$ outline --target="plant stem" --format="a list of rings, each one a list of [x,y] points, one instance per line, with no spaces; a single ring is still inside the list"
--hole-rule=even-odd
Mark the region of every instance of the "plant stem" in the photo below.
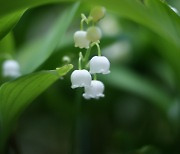
[[[98,56],[101,56],[101,50],[99,44],[101,42],[97,41],[99,42],[93,42],[91,45],[91,47],[95,46],[95,44],[98,50]]]
[[[98,56],[101,56],[101,50],[99,44],[99,42],[94,42],[94,44],[93,42],[87,50],[84,58],[83,60],[84,62],[84,66],[85,68],[89,59],[90,54],[92,47],[96,45],[98,50]]]
[[[82,61],[83,57],[81,51],[79,54],[79,58],[78,65],[80,71],[82,68]]]
[[[101,56],[101,51],[100,47],[98,43],[96,43],[96,44],[98,51],[98,56]]]
[[[80,135],[81,119],[80,121],[81,110],[81,106],[82,96],[81,98],[82,91],[78,89],[77,92],[76,98],[75,101],[75,113],[73,119],[72,133],[71,136],[71,147],[70,154],[80,154],[80,143],[81,145],[80,139],[81,139]]]
[[[84,21],[84,19],[82,19],[80,25],[80,30],[84,30],[84,25],[83,27]]]
[[[84,60],[84,67],[86,67],[87,63],[88,62],[91,50],[91,47],[89,47],[86,52]]]
[[[97,74],[94,74],[93,79],[96,80],[97,80]]]
[[[84,14],[81,14],[81,19],[82,17],[80,25],[80,30],[84,30],[84,25],[83,25],[85,21],[88,25],[88,20]]]

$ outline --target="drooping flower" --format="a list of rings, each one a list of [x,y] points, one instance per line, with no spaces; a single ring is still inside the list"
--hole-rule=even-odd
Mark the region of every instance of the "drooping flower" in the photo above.
[[[104,7],[100,6],[97,6],[95,7],[91,10],[90,15],[93,19],[94,22],[96,22],[101,19],[105,16],[106,9]]]
[[[99,99],[100,97],[104,97],[104,93],[103,95],[104,89],[104,84],[100,81],[96,80],[92,80],[91,82],[91,86],[89,86],[85,87],[85,93],[83,95],[84,98],[87,99],[92,99],[90,98]]]
[[[20,67],[18,62],[14,60],[7,60],[3,63],[2,68],[2,73],[4,77],[8,77],[15,78],[20,76],[21,75],[20,71]]]
[[[102,35],[100,28],[92,26],[93,27],[88,28],[87,33],[87,39],[92,42],[96,42],[101,39]]]
[[[85,31],[76,31],[74,35],[74,37],[75,47],[84,48],[88,49],[89,47],[90,42],[87,38],[87,32]]]
[[[90,61],[90,73],[92,74],[99,73],[106,74],[110,73],[110,63],[108,59],[104,56],[94,56]]]
[[[71,88],[74,88],[72,89],[79,87],[83,87],[90,86],[91,84],[92,77],[91,77],[90,73],[86,70],[82,69],[84,70],[77,70],[73,71],[73,73],[71,75],[71,80],[72,84]]]

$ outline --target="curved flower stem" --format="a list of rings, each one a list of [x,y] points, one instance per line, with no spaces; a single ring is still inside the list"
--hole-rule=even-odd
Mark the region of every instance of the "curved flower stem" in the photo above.
[[[94,74],[93,76],[93,80],[97,80],[97,74]]]
[[[98,43],[96,43],[96,44],[98,51],[98,56],[101,56],[101,51],[100,47]]]
[[[101,56],[101,50],[99,45],[99,41],[97,42],[93,42],[87,50],[85,56],[83,60],[84,64],[84,66],[85,68],[89,59],[90,54],[92,47],[96,45],[98,50],[98,56]]]
[[[91,48],[90,46],[87,50],[83,61],[84,61],[84,67],[86,67],[87,63],[88,62],[91,50]]]
[[[79,56],[78,67],[80,71],[82,68],[82,63],[83,57],[82,52],[79,52]]]
[[[80,30],[84,30],[84,23],[85,21],[88,25],[88,20],[86,16],[83,14],[81,14],[81,19],[82,17],[80,25]]]
[[[93,42],[91,45],[91,47],[95,46],[95,44],[98,50],[98,56],[101,56],[101,50],[99,44],[101,42],[97,41],[99,42]]]
[[[84,30],[84,26],[83,25],[85,20],[83,19],[82,18],[80,26],[80,30]]]

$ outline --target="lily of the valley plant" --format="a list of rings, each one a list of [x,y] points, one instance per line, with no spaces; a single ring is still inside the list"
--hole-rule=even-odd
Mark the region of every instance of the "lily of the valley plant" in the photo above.
[[[71,75],[72,88],[74,88],[83,87],[85,92],[83,93],[83,97],[86,99],[92,99],[90,98],[99,99],[100,97],[104,97],[104,85],[101,81],[97,80],[97,73],[106,74],[110,73],[110,63],[108,59],[104,56],[101,55],[100,42],[102,35],[100,28],[96,26],[97,22],[103,18],[105,14],[105,8],[99,6],[92,9],[88,18],[83,14],[81,14],[81,17],[80,30],[75,32],[74,37],[75,47],[83,48],[87,49],[86,54],[85,52],[84,57],[81,51],[79,54],[79,61],[78,66],[79,66],[78,70],[74,70],[72,74]],[[93,46],[97,46],[97,56],[92,57],[89,62],[90,53]],[[90,24],[94,26],[90,26],[85,32],[83,24],[85,23],[89,26]]]

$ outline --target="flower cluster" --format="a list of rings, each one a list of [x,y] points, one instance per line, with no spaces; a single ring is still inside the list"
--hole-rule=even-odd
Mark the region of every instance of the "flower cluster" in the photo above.
[[[101,81],[97,80],[97,75],[95,75],[99,73],[103,74],[107,74],[110,73],[110,63],[108,59],[104,56],[101,55],[100,45],[100,40],[102,36],[101,29],[94,25],[98,22],[98,21],[104,17],[105,12],[105,8],[103,7],[95,7],[91,12],[88,18],[83,14],[81,14],[81,18],[82,18],[80,26],[80,30],[75,32],[74,37],[75,47],[79,47],[81,49],[83,48],[88,49],[87,50],[84,57],[80,51],[79,56],[79,68],[78,70],[74,70],[71,75],[72,88],[75,89],[73,88],[83,87],[85,92],[83,93],[83,97],[86,99],[92,99],[90,98],[99,99],[100,97],[104,97],[104,85]],[[96,46],[98,51],[98,55],[93,57],[89,60],[90,53],[91,49],[95,46]],[[84,21],[88,26],[91,22],[93,26],[91,26],[85,31],[83,27]]]

